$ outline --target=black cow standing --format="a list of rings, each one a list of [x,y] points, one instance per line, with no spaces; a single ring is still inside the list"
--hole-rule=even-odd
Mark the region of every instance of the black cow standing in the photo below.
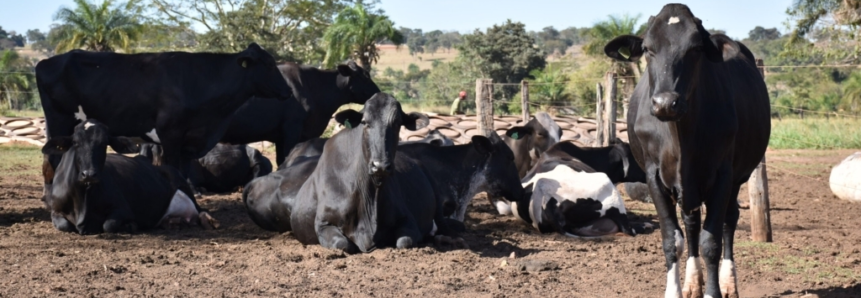
[[[202,157],[214,147],[225,131],[231,115],[251,97],[256,96],[286,100],[293,96],[293,90],[282,77],[272,56],[253,42],[246,50],[233,54],[171,52],[136,54],[96,53],[76,50],[40,61],[36,67],[37,83],[45,115],[49,140],[56,137],[72,135],[76,123],[89,119],[97,119],[107,126],[111,136],[140,137],[150,142],[160,143],[163,147],[163,162],[178,169],[187,176],[191,160]],[[59,156],[46,157],[44,176],[47,188],[53,179],[52,171],[59,163]]]
[[[299,191],[291,216],[291,226],[297,239],[304,244],[316,244],[349,252],[366,252],[378,247],[389,247],[408,248],[423,241],[435,233],[435,226],[440,234],[448,233],[442,210],[442,202],[434,198],[432,185],[417,162],[404,155],[396,154],[400,125],[412,130],[427,126],[427,118],[420,114],[404,114],[398,102],[390,95],[379,93],[367,101],[362,113],[351,110],[344,111],[336,115],[338,122],[360,123],[351,129],[342,130],[326,142],[317,167]]]
[[[111,137],[108,128],[96,120],[90,119],[75,126],[73,136],[57,136],[48,141],[41,151],[47,155],[61,155],[61,161],[56,170],[55,180],[47,190],[44,201],[51,213],[54,226],[62,231],[84,234],[131,232],[152,228],[177,220],[188,223],[202,223],[207,227],[217,226],[216,222],[198,206],[190,189],[175,168],[164,166],[155,166],[145,157],[130,158],[119,154],[106,154],[108,144],[120,153],[135,153],[139,148],[130,140],[123,137]]]
[[[636,61],[645,53],[647,58],[647,69],[632,95],[628,119],[631,149],[637,161],[646,172],[651,195],[659,215],[668,275],[666,296],[702,297],[702,274],[699,259],[701,253],[707,271],[705,297],[738,297],[733,251],[733,238],[739,216],[739,207],[736,200],[741,184],[745,183],[764,155],[770,135],[770,111],[768,93],[763,80],[755,65],[753,55],[745,46],[721,34],[710,34],[684,4],[667,4],[657,16],[651,17],[644,37],[620,36],[609,42],[604,50],[609,57],[623,61]],[[681,207],[686,231],[689,256],[684,287],[679,288],[679,259],[684,249],[684,241],[674,208],[677,202]],[[701,228],[701,208],[705,204],[706,216]],[[719,263],[723,251],[723,264]]]
[[[296,101],[277,101],[259,98],[252,99],[238,109],[232,118],[226,132],[222,138],[222,143],[243,144],[264,141],[273,142],[276,147],[276,164],[282,165],[291,149],[298,143],[321,136],[327,127],[333,115],[340,106],[351,103],[364,104],[368,98],[380,91],[376,84],[372,81],[368,72],[351,61],[344,65],[339,65],[336,70],[324,70],[292,63],[285,63],[278,66],[281,75],[291,88]]]

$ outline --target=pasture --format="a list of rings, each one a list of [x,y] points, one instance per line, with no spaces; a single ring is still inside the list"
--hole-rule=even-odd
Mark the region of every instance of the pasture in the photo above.
[[[37,147],[0,146],[0,260],[0,297],[125,297],[129,296],[238,297],[319,297],[324,296],[375,297],[658,297],[664,293],[665,271],[659,233],[598,240],[578,240],[551,234],[540,234],[512,217],[499,216],[485,198],[475,199],[466,216],[468,250],[426,245],[408,250],[380,249],[367,254],[347,255],[317,246],[302,246],[290,235],[263,231],[250,221],[238,192],[227,195],[205,195],[198,201],[221,222],[222,228],[213,232],[191,227],[179,230],[158,230],[142,234],[83,236],[56,231],[42,203],[41,155]],[[798,297],[809,293],[824,297],[857,297],[861,290],[861,205],[837,200],[826,185],[830,168],[855,150],[768,150],[769,174],[774,244],[750,242],[749,211],[743,210],[735,242],[741,297]],[[655,223],[656,215],[652,205],[626,200],[631,221]],[[747,192],[743,188],[739,200],[747,201]]]
[[[415,64],[421,69],[431,69],[434,61],[445,62],[452,62],[457,56],[459,52],[455,49],[447,50],[442,48],[433,53],[419,53],[410,56],[408,47],[404,44],[398,48],[392,45],[379,45],[380,57],[378,61],[374,66],[375,70],[382,72],[387,68],[391,68],[396,71],[400,70],[406,72],[410,64]]]

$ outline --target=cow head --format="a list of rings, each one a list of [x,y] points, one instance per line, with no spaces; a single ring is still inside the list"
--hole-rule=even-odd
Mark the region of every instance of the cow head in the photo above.
[[[339,89],[348,91],[351,95],[352,99],[351,103],[364,104],[373,95],[380,92],[380,90],[376,84],[372,80],[369,72],[363,68],[359,67],[354,61],[350,61],[346,64],[337,65],[338,78],[337,79],[337,86]]]
[[[651,101],[651,114],[662,121],[678,121],[687,110],[695,90],[700,67],[704,63],[719,63],[732,58],[740,51],[738,43],[721,34],[712,35],[701,25],[701,20],[695,17],[686,5],[679,4],[667,4],[659,14],[649,19],[648,28],[643,38],[627,35],[618,37],[609,42],[604,49],[605,54],[611,58],[622,61],[635,62],[646,53],[648,82]]]
[[[338,113],[335,117],[336,121],[349,128],[362,130],[362,151],[365,159],[368,163],[368,174],[372,176],[375,185],[380,186],[384,177],[391,171],[395,156],[400,128],[402,125],[409,130],[416,130],[427,126],[429,122],[428,118],[424,114],[416,113],[405,114],[402,110],[400,104],[393,96],[383,93],[377,93],[366,102],[362,111],[346,110]]]
[[[495,197],[503,197],[510,202],[520,201],[523,197],[523,188],[520,182],[520,177],[516,166],[513,152],[501,138],[494,133],[489,138],[482,136],[472,136],[472,144],[481,156],[475,159],[481,159],[485,161],[485,167],[482,172],[485,184],[480,190],[487,192],[488,196]],[[465,213],[466,206],[458,206],[457,220],[463,221],[463,217]]]
[[[562,130],[547,113],[539,112],[525,125],[521,127],[514,127],[506,131],[505,135],[503,139],[513,152],[516,166],[521,177],[531,168],[541,155],[544,152],[552,146],[560,141]]]
[[[107,126],[93,119],[89,119],[76,126],[71,137],[60,136],[51,138],[42,148],[43,154],[63,154],[61,165],[70,162],[73,166],[73,173],[77,173],[77,177],[67,177],[67,179],[77,179],[78,182],[86,184],[99,183],[99,174],[105,165],[107,145],[110,145],[117,153],[129,154],[138,152],[139,148],[131,139],[123,137],[110,137]]]
[[[244,72],[246,82],[250,82],[255,92],[251,95],[268,98],[277,98],[281,100],[286,100],[293,97],[293,91],[284,79],[276,64],[275,59],[267,52],[255,43],[251,43],[247,48],[238,54],[237,62],[242,72]]]

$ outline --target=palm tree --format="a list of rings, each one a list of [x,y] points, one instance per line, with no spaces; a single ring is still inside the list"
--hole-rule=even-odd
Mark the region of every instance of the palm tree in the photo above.
[[[619,36],[626,35],[640,35],[645,32],[648,24],[643,24],[638,27],[636,25],[639,21],[641,15],[631,16],[627,15],[617,16],[610,15],[608,20],[597,23],[588,31],[591,38],[590,42],[584,46],[584,51],[588,54],[598,56],[604,56],[603,49],[606,44],[613,39]],[[614,61],[613,67],[617,74],[623,76],[622,81],[624,85],[623,90],[623,118],[627,115],[630,97],[633,92],[635,86],[641,75],[640,62],[624,62]]]
[[[368,12],[365,6],[361,1],[357,1],[354,6],[345,8],[337,15],[334,22],[326,31],[323,37],[326,48],[326,56],[323,64],[328,68],[332,68],[339,62],[347,58],[351,58],[358,61],[365,70],[370,71],[372,63],[376,63],[379,57],[376,43],[387,39],[396,45],[401,45],[405,39],[402,33],[394,28],[394,24],[386,15],[378,15]]]
[[[853,72],[847,80],[843,84],[843,104],[844,108],[849,110],[853,113],[857,112],[859,103],[861,103],[861,72]]]
[[[1,109],[16,109],[20,108],[20,99],[27,95],[26,91],[30,88],[32,78],[28,77],[28,73],[24,70],[26,62],[19,57],[15,50],[0,52],[0,103],[2,103]]]
[[[121,7],[112,8],[114,0],[105,0],[99,5],[90,3],[86,0],[74,0],[77,6],[75,9],[61,8],[53,18],[62,22],[64,31],[60,32],[56,52],[60,53],[80,48],[92,51],[105,52],[114,52],[117,48],[128,52],[130,44],[140,38],[143,28],[139,22],[137,14],[127,14]],[[128,11],[132,3],[128,3],[124,8]]]

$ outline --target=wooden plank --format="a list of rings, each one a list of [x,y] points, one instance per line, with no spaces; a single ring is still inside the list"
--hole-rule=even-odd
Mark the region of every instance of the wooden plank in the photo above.
[[[770,219],[770,206],[768,190],[768,184],[766,160],[764,155],[761,162],[753,172],[747,182],[750,201],[751,225],[751,237],[753,241],[764,242],[773,242],[771,222]],[[765,80],[764,64],[762,59],[757,59],[755,62],[760,73]]]
[[[610,146],[611,141],[615,140],[616,136],[616,130],[615,126],[616,122],[616,108],[617,80],[617,75],[613,72],[607,72],[605,76],[605,83],[604,108],[605,108],[603,120],[604,132],[602,144],[603,147]]]

